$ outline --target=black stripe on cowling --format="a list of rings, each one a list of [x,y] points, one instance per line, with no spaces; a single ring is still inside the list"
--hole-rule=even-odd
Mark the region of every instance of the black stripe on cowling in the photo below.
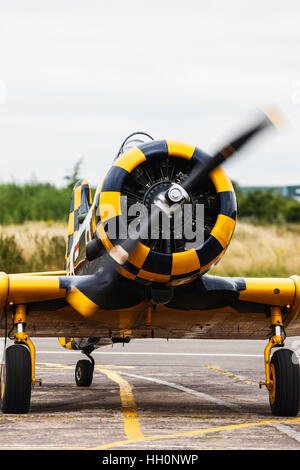
[[[81,204],[80,209],[81,207],[81,214],[82,212],[86,212],[89,210],[90,204],[90,188],[88,184],[83,184],[81,190]]]
[[[79,208],[75,210],[74,213],[74,232],[78,231],[79,227],[78,216],[79,212]]]
[[[74,210],[74,191],[73,189],[71,198],[70,211],[68,212],[72,213]]]
[[[106,192],[110,191],[115,192],[121,192],[124,181],[126,177],[129,173],[124,169],[118,166],[112,166],[108,172],[104,180],[102,185],[101,192]]]
[[[69,256],[73,242],[73,232],[72,234],[68,236],[67,251],[67,256]]]
[[[200,249],[196,250],[199,260],[200,264],[200,268],[208,264],[214,260],[223,250],[222,246],[216,238],[211,235],[210,235],[203,245]]]
[[[124,269],[126,270],[130,273],[134,275],[137,275],[140,269],[133,265],[129,262],[127,260],[123,266]]]
[[[191,162],[195,162],[199,167],[203,166],[206,162],[210,160],[212,157],[208,154],[196,147],[195,146],[194,152],[190,160]]]
[[[227,216],[233,219],[234,220],[236,220],[237,214],[237,203],[236,198],[234,192],[230,191],[226,191],[218,193],[219,201],[219,213]]]
[[[172,265],[172,254],[168,254],[158,253],[152,250],[150,250],[146,259],[141,269],[152,273],[166,275],[171,275]]]
[[[138,147],[143,153],[145,156],[147,160],[153,158],[151,157],[164,156],[168,156],[168,149],[167,142],[164,140],[160,140],[162,141],[157,141],[149,142]]]

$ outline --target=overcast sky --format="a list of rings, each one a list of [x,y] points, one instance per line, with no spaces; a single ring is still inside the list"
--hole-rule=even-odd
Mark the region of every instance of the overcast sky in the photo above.
[[[193,144],[209,152],[214,151],[256,115],[256,109],[278,105],[290,121],[289,127],[280,133],[268,133],[267,137],[250,145],[226,167],[227,173],[242,185],[253,184],[271,185],[300,184],[300,2],[295,0],[221,0],[217,1],[137,0],[116,1],[90,0],[0,0],[0,150],[1,160],[0,181],[26,181],[32,178],[61,185],[65,174],[83,157],[82,174],[92,185],[96,185],[126,136],[136,130],[149,132],[155,139],[173,139]]]

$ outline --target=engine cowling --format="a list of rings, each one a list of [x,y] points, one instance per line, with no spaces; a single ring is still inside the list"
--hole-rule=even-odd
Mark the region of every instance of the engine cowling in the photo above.
[[[147,238],[140,241],[123,266],[118,271],[127,278],[147,284],[157,283],[171,285],[177,285],[188,282],[212,268],[221,258],[229,244],[235,228],[237,213],[237,204],[233,186],[220,166],[211,172],[207,181],[189,195],[193,224],[196,216],[193,211],[197,204],[204,204],[204,242],[188,250],[186,240],[174,237],[170,239],[156,238]],[[153,141],[133,148],[118,157],[107,172],[97,190],[99,212],[96,218],[96,237],[108,253],[118,241],[109,236],[108,226],[113,220],[120,227],[124,221],[121,201],[123,196],[127,196],[128,208],[138,202],[149,208],[154,202],[158,195],[168,190],[172,183],[181,183],[193,170],[196,163],[204,164],[211,157],[196,147],[175,141]],[[130,224],[130,218],[126,215],[126,223]]]

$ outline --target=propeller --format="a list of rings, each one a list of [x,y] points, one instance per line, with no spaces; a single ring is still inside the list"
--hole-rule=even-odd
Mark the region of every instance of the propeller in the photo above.
[[[169,189],[165,195],[161,195],[149,217],[140,225],[140,233],[144,233],[143,230],[147,231],[157,216],[157,212],[162,210],[166,213],[170,212],[172,204],[184,203],[189,200],[188,192],[191,192],[205,180],[213,170],[231,157],[251,140],[263,131],[269,128],[276,128],[283,120],[283,118],[278,110],[273,110],[272,112],[263,114],[256,124],[250,127],[239,136],[234,139],[220,150],[209,160],[203,164],[199,163],[195,166],[194,171],[180,184],[174,183]],[[110,258],[114,263],[109,267],[123,266],[140,240],[139,236],[135,238],[128,237],[126,241],[118,241],[109,253]]]
[[[268,114],[263,112],[263,115],[258,122],[222,148],[210,159],[204,164],[198,163],[191,174],[185,179],[181,185],[183,190],[181,200],[187,200],[186,194],[190,191],[191,192],[205,180],[213,170],[231,157],[246,144],[265,129],[278,127],[277,126],[284,120],[278,110],[275,110]],[[173,186],[172,185],[167,194],[167,199],[171,202],[173,201],[172,194],[172,190]]]

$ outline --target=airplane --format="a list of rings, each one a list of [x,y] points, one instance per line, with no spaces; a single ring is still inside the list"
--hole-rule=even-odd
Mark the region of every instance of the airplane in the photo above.
[[[287,332],[291,336],[300,335],[300,277],[296,275],[286,278],[263,278],[221,277],[208,274],[209,270],[219,262],[229,245],[236,227],[238,207],[233,185],[221,166],[257,135],[268,129],[277,128],[277,117],[274,113],[264,114],[213,155],[209,155],[195,146],[171,140],[154,140],[149,134],[142,132],[133,133],[124,140],[117,155],[92,196],[91,188],[85,179],[78,180],[73,190],[69,215],[65,267],[62,271],[18,274],[0,273],[0,291],[1,333],[5,338],[5,349],[1,372],[1,408],[3,413],[25,414],[29,411],[32,388],[42,382],[35,377],[35,348],[31,337],[56,337],[64,348],[81,351],[87,358],[77,362],[75,369],[75,382],[78,387],[91,387],[95,362],[91,354],[95,349],[114,343],[126,343],[136,338],[247,339],[268,339],[264,352],[265,380],[259,384],[268,390],[271,413],[277,416],[296,416],[299,409],[299,365],[295,352],[283,347]],[[177,230],[183,223],[179,216],[185,206],[189,209],[188,227],[197,238],[197,226],[202,228],[201,242]],[[129,211],[140,204],[147,209],[142,216]],[[163,218],[170,222],[168,236],[163,226]],[[6,338],[12,339],[14,343],[6,348]],[[197,206],[205,209],[197,213]],[[128,209],[124,213],[124,200]]]

